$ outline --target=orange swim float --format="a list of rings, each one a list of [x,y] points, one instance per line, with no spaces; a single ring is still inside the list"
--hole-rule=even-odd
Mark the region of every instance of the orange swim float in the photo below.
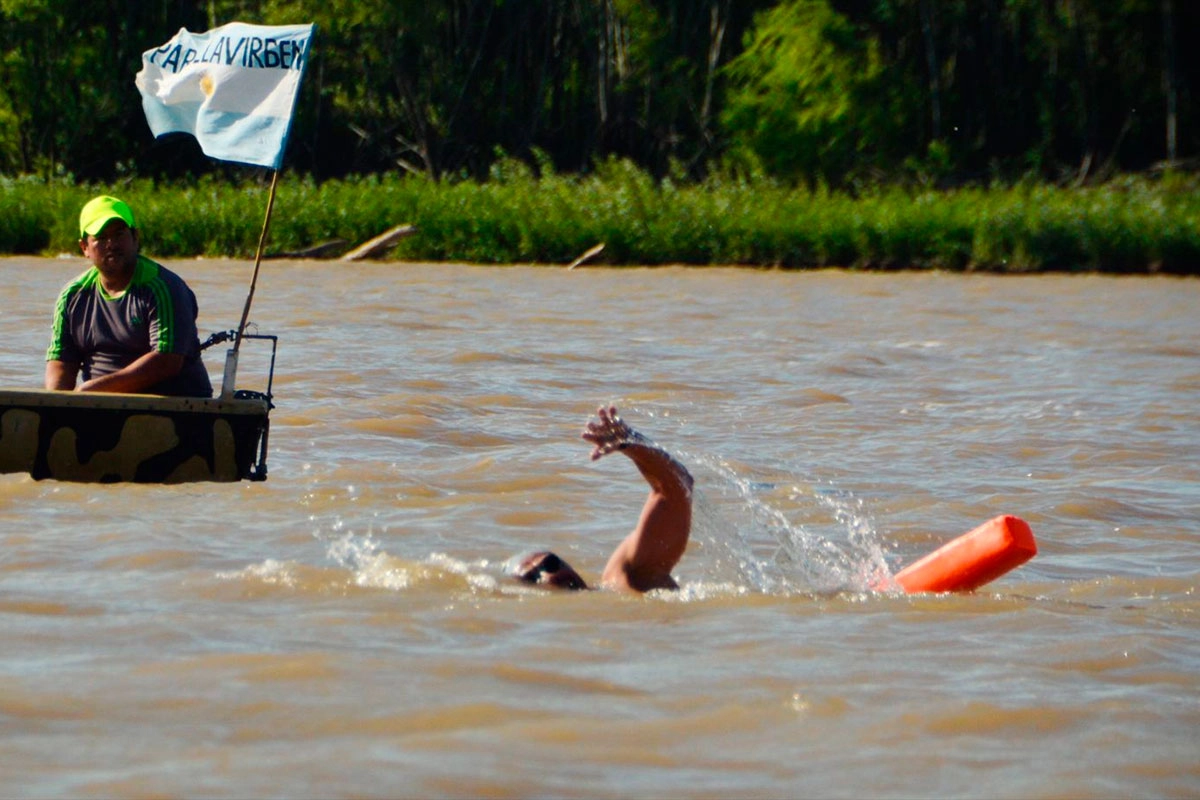
[[[1031,559],[1038,551],[1030,526],[1017,516],[1005,515],[994,518],[957,538],[897,573],[893,579],[907,593],[936,592],[965,592],[983,586]]]

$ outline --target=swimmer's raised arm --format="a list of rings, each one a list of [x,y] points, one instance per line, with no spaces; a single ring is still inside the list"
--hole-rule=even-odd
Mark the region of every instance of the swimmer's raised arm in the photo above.
[[[658,588],[679,588],[670,573],[684,553],[690,532],[693,479],[688,470],[666,451],[633,429],[621,419],[615,406],[597,409],[597,421],[589,422],[581,437],[594,445],[591,457],[593,461],[617,451],[630,458],[648,483],[650,490],[636,527],[617,547],[608,561],[602,577],[602,584],[611,588],[645,591]]]

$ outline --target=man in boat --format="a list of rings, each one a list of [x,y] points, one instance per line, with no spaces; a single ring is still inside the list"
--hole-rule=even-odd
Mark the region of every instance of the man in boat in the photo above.
[[[619,544],[607,562],[599,584],[605,588],[643,592],[655,589],[678,589],[671,572],[685,551],[691,527],[693,479],[688,470],[667,452],[634,430],[620,418],[616,407],[598,408],[597,420],[589,422],[581,437],[595,445],[590,458],[596,460],[613,452],[619,452],[631,459],[651,488],[635,529]],[[587,589],[587,584],[572,567],[552,552],[543,551],[525,557],[516,571],[517,578],[528,583],[568,589]]]
[[[57,299],[50,345],[46,357],[45,387],[49,389],[212,397],[212,386],[201,356],[196,324],[198,309],[195,295],[181,277],[139,253],[140,233],[130,206],[113,196],[98,196],[83,206],[80,216],[80,250],[94,265],[67,285]]]

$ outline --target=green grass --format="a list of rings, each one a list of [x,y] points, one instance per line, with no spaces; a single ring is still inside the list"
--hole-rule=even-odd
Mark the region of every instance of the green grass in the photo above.
[[[604,162],[590,176],[536,175],[519,161],[501,161],[487,182],[437,182],[401,175],[355,178],[318,184],[304,177],[281,177],[267,244],[267,254],[296,251],[335,239],[355,246],[400,223],[416,224],[418,233],[403,240],[387,257],[395,260],[565,264],[599,242],[606,246],[593,262],[617,265],[712,264],[788,268],[927,269],[1019,272],[1072,271],[1200,273],[1200,180],[1194,176],[1126,177],[1098,187],[1071,188],[1029,185],[935,191],[883,187],[857,195],[783,187],[766,180],[714,178],[702,184],[658,183],[625,161]],[[0,254],[52,254],[76,251],[78,208],[94,194],[113,193],[128,201],[139,218],[146,253],[163,257],[254,257],[266,208],[267,184],[253,179],[234,185],[211,177],[175,186],[134,179],[119,186],[82,186],[65,181],[0,178]]]

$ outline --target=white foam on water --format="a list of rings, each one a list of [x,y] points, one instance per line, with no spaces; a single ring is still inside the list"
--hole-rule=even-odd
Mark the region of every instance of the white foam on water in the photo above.
[[[295,562],[267,559],[260,563],[250,565],[238,570],[219,571],[214,576],[219,580],[235,582],[237,581],[252,580],[271,585],[279,585],[289,587],[293,587],[298,583],[295,570],[296,566]]]

